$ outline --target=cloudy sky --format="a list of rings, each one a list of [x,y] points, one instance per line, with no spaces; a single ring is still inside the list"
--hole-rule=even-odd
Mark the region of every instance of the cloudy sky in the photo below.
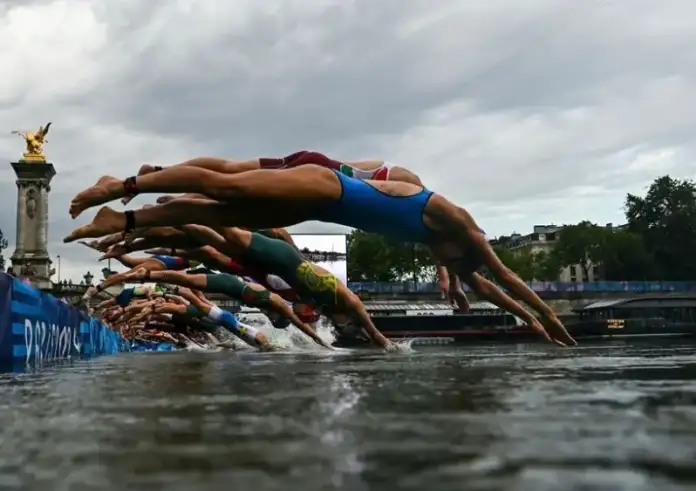
[[[51,194],[50,253],[62,256],[62,275],[76,277],[87,267],[95,268],[90,251],[60,243],[66,232],[92,218],[93,211],[73,222],[66,213],[70,197],[105,173],[126,178],[143,163],[171,164],[200,154],[231,157],[280,156],[301,149],[316,149],[339,159],[381,158],[415,170],[429,187],[468,208],[490,235],[529,231],[534,224],[576,222],[585,218],[601,223],[622,221],[622,201],[626,192],[640,193],[659,174],[693,178],[696,167],[696,51],[696,7],[686,0],[491,0],[471,2],[456,0],[198,0],[108,0],[100,1],[0,0],[0,160],[8,162],[20,156],[23,141],[8,133],[53,121],[46,152],[58,171]],[[9,206],[0,207],[0,226],[11,241],[15,240],[14,176],[9,164],[0,173],[0,192]],[[308,224],[302,231],[327,231],[336,227]]]

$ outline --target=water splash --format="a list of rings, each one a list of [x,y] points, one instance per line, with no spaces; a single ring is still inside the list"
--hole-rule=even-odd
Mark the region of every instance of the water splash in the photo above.
[[[336,348],[331,352],[320,346],[297,328],[291,325],[284,329],[276,329],[264,314],[257,312],[243,312],[237,314],[240,324],[246,324],[252,326],[262,332],[269,340],[272,345],[282,352],[309,352],[321,354],[344,354],[353,353],[355,349],[343,348]],[[337,338],[332,323],[323,316],[318,322],[312,325],[320,338],[329,344],[333,344]],[[255,349],[220,327],[215,334],[221,341],[233,344],[233,351],[246,351]],[[415,352],[412,346],[417,338],[393,341],[392,348],[386,351],[391,354],[407,354]],[[193,346],[188,346],[186,350],[196,352],[217,352],[226,348],[201,346],[197,344]]]
[[[326,352],[327,350],[319,346],[312,340],[297,328],[291,325],[284,329],[275,329],[266,316],[260,313],[243,313],[237,316],[240,322],[248,324],[260,330],[269,340],[271,344],[284,351],[297,351]],[[335,337],[332,326],[322,320],[311,326],[315,329],[320,338],[330,344],[335,341]]]
[[[405,339],[393,342],[394,348],[388,352],[393,353],[398,353],[402,354],[407,353],[413,353],[416,351],[412,347],[413,343],[418,340],[415,338],[411,338],[409,339]]]
[[[253,313],[244,313],[238,316],[240,321],[252,325],[263,332],[269,339],[272,344],[285,351],[306,351],[328,353],[325,350],[294,326],[290,326],[286,329],[275,329],[265,315]],[[336,335],[333,326],[327,318],[323,317],[312,326],[320,337],[329,344],[335,343]],[[415,352],[412,346],[418,338],[412,338],[393,342],[393,347],[386,352],[396,354],[406,354]],[[344,348],[335,348],[335,353],[351,353],[355,350]]]

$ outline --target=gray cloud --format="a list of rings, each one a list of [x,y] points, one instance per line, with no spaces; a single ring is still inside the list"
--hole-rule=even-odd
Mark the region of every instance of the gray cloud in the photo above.
[[[172,163],[198,155],[221,155],[233,158],[280,155],[309,147],[344,158],[376,157],[402,164],[418,172],[429,186],[470,209],[490,235],[529,230],[534,223],[575,221],[586,218],[600,222],[622,221],[621,205],[626,192],[640,192],[661,172],[689,178],[695,171],[696,92],[695,75],[696,8],[686,0],[648,1],[493,0],[486,2],[404,0],[287,2],[279,0],[226,2],[110,1],[93,4],[77,0],[21,2],[3,0],[0,9],[0,65],[3,71],[0,87],[0,158],[8,162],[21,154],[21,142],[7,132],[54,121],[46,150],[59,171],[54,181],[51,206],[51,252],[62,256],[64,276],[96,265],[89,251],[59,243],[68,231],[92,215],[73,221],[66,215],[70,197],[103,174],[130,175],[144,162]],[[0,225],[9,238],[14,239],[14,208],[5,206],[0,212]],[[14,177],[8,165],[0,175],[0,192],[9,200],[14,194]],[[342,228],[313,223],[297,227],[302,231],[336,231]]]

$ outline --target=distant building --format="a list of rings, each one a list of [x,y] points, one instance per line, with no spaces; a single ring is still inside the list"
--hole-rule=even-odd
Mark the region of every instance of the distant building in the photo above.
[[[555,242],[558,238],[559,232],[564,227],[555,225],[535,225],[532,234],[522,235],[515,233],[512,234],[506,244],[507,247],[513,251],[519,251],[526,250],[533,254],[543,252],[550,253],[554,246]]]
[[[505,244],[509,249],[515,253],[526,251],[532,254],[545,253],[550,254],[562,232],[563,226],[552,225],[535,225],[532,233],[526,235],[512,234]],[[589,269],[589,275],[587,275],[581,266],[578,264],[566,267],[561,270],[558,281],[567,282],[589,282],[601,280],[600,270],[598,265],[592,265]],[[627,224],[615,227],[609,222],[605,227],[612,230],[621,230],[627,228]]]

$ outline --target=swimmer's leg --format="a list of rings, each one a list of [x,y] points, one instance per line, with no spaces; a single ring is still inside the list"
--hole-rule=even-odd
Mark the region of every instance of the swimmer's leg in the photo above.
[[[310,152],[306,151],[299,151],[282,158],[262,158],[258,159],[259,163],[261,169],[283,169],[287,168],[294,167],[297,161],[303,156]]]
[[[285,227],[312,219],[317,209],[305,202],[293,199],[262,201],[255,200],[250,202],[244,198],[227,200],[223,203],[210,201],[179,199],[160,205],[123,212],[118,212],[108,207],[102,207],[90,224],[78,227],[63,242],[72,242],[79,239],[97,237],[121,231],[129,231],[137,227],[174,226],[193,224],[215,227],[237,226],[251,229]],[[279,172],[293,172],[289,170]]]
[[[253,159],[245,161],[234,161],[225,159],[213,158],[196,158],[176,165],[186,167],[196,167],[220,173],[231,174],[253,170],[261,169],[261,159]],[[164,170],[162,166],[146,165],[141,166],[137,176],[141,176]],[[124,197],[124,205],[134,197],[133,196]]]
[[[177,271],[167,270],[150,271],[149,275],[144,274],[141,270],[129,272],[128,281],[151,281],[161,283],[168,283],[198,290],[205,290],[207,286],[207,274],[189,274]]]
[[[226,200],[243,197],[257,199],[284,200],[336,200],[340,198],[342,188],[339,180],[333,172],[315,165],[306,165],[294,169],[278,170],[260,170],[244,172],[237,174],[223,174],[196,167],[176,166],[155,173],[129,178],[123,181],[109,176],[104,176],[93,186],[78,194],[72,201],[70,207],[70,214],[74,218],[87,209],[129,195],[139,193],[199,193],[218,200]]]
[[[138,270],[151,271],[156,271],[165,268],[164,264],[159,260],[152,258],[147,258],[142,261],[138,262],[128,271],[109,276],[105,280],[95,287],[90,287],[82,298],[84,299],[88,299],[96,293],[117,284],[123,283],[128,281],[128,278]]]
[[[286,158],[285,161],[284,168],[295,168],[300,166],[314,164],[326,168],[339,171],[341,170],[342,163],[338,161],[329,158],[325,155],[317,152],[308,151],[302,152]]]

